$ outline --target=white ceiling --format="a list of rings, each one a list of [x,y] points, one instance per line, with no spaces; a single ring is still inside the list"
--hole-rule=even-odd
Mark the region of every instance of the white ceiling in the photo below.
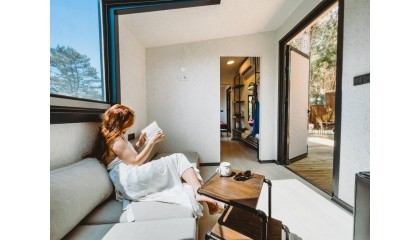
[[[221,0],[221,4],[215,5],[151,12],[123,15],[118,18],[123,22],[138,39],[145,48],[178,44],[182,43],[250,34],[277,30],[297,7],[301,4],[303,0]]]

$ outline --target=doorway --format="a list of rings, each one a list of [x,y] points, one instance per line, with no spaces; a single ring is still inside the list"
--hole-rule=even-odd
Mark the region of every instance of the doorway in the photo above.
[[[221,161],[229,161],[229,159],[240,157],[241,158],[248,157],[254,161],[258,161],[259,142],[259,107],[258,96],[260,81],[260,57],[243,57],[234,56],[230,57],[220,57],[220,116],[221,136],[220,140],[221,148]]]
[[[338,162],[339,150],[338,140],[340,127],[337,115],[337,109],[341,104],[337,103],[336,99],[341,96],[337,88],[341,79],[337,78],[339,70],[338,56],[339,30],[339,1],[326,1],[318,6],[301,24],[296,27],[280,41],[280,48],[283,55],[280,59],[281,73],[279,95],[279,99],[283,99],[283,104],[280,103],[279,134],[279,163],[285,166],[292,171],[328,194],[333,195],[338,179],[338,168],[334,169],[335,165],[334,160]]]

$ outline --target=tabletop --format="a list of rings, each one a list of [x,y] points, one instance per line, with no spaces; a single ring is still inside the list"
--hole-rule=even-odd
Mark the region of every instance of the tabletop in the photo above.
[[[232,169],[232,175],[228,177],[221,176],[218,172],[210,178],[198,191],[198,193],[205,195],[217,200],[224,202],[228,204],[236,203],[250,207],[255,209],[257,205],[260,194],[265,177],[256,173],[252,173],[252,178],[244,181],[238,181],[234,180],[234,176],[243,171]]]

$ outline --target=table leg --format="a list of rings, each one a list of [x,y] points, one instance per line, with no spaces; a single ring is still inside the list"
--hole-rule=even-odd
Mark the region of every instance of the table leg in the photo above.
[[[268,184],[268,202],[269,200],[268,205],[269,203],[268,208],[268,215],[270,219],[271,217],[271,192],[272,184],[270,180],[268,179],[264,179],[264,182]]]
[[[205,240],[212,240],[210,239],[217,240],[224,240],[218,237],[219,236],[214,235],[210,232],[207,232],[205,235]]]
[[[289,228],[285,225],[283,223],[282,228],[285,232],[286,236],[286,240],[289,240],[289,237],[290,233]]]
[[[268,238],[268,221],[267,216],[263,211],[259,210],[257,210],[257,213],[261,220],[262,224],[262,238],[260,239],[267,240]]]

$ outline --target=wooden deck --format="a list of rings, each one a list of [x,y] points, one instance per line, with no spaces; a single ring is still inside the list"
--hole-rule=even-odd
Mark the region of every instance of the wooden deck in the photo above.
[[[297,174],[310,182],[320,188],[324,191],[330,194],[332,192],[333,168],[333,146],[331,146],[315,143],[309,143],[308,150],[308,157],[300,160],[287,166],[291,170]]]

